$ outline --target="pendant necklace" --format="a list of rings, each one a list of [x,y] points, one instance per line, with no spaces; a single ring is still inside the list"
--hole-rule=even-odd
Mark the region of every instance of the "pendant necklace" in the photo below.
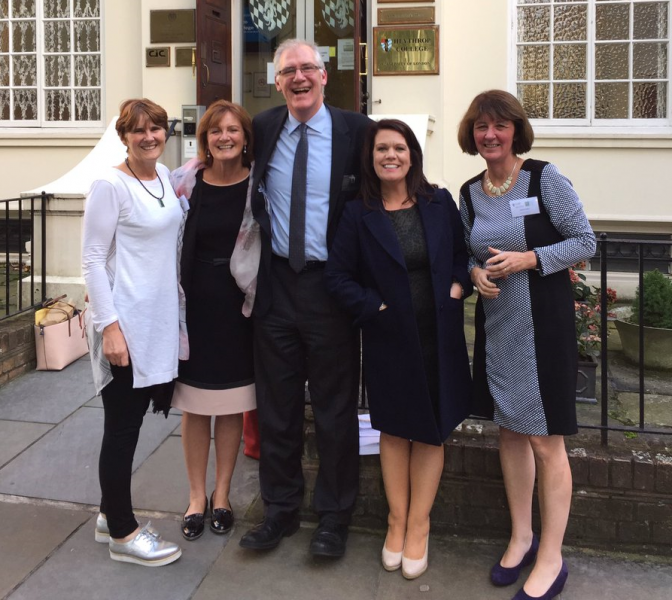
[[[146,192],[158,201],[161,207],[165,207],[163,200],[165,195],[165,191],[163,183],[158,173],[155,168],[155,172],[159,180],[161,187],[162,192],[160,197],[153,194],[143,183],[138,177],[135,173],[130,166],[128,158],[126,158],[125,163],[127,167],[134,177],[140,184]]]
[[[489,174],[487,172],[485,181],[486,187],[490,193],[495,195],[500,196],[508,190],[511,184],[514,171],[515,171],[518,161],[517,159],[510,174],[506,180],[502,185],[497,187],[493,185],[489,178]]]

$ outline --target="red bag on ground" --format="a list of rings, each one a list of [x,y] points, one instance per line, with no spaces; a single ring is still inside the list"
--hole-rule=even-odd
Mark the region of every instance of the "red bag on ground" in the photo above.
[[[259,459],[260,453],[259,431],[257,410],[254,410],[243,413],[243,429],[244,451],[245,455],[254,459]]]

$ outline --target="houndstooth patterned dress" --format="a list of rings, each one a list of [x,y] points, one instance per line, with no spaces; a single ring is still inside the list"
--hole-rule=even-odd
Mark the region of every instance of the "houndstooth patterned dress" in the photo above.
[[[577,351],[574,321],[574,303],[567,268],[594,255],[595,237],[578,197],[568,180],[560,174],[554,165],[527,159],[522,165],[515,185],[501,197],[491,198],[482,189],[482,174],[464,184],[460,197],[460,209],[470,256],[469,269],[483,265],[490,256],[488,247],[517,252],[536,250],[540,258],[541,270],[522,271],[496,281],[501,291],[497,299],[478,298],[476,316],[476,338],[474,354],[474,376],[475,398],[478,413],[492,418],[500,426],[525,435],[568,435],[576,432],[575,390],[577,367]],[[540,214],[521,217],[512,217],[509,201],[533,196],[539,197]]]

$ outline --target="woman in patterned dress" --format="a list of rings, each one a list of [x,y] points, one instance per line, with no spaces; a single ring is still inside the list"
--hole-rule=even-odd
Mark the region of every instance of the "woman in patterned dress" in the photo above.
[[[500,457],[512,521],[512,533],[506,552],[490,573],[494,585],[513,585],[523,568],[536,560],[535,566],[514,599],[540,598],[549,599],[560,593],[567,578],[567,568],[560,553],[569,513],[572,491],[571,473],[562,436],[576,433],[575,388],[578,355],[575,337],[573,297],[567,267],[595,255],[595,237],[572,185],[552,164],[518,157],[531,149],[534,135],[524,110],[514,95],[496,89],[476,96],[460,123],[458,141],[464,153],[483,156],[488,169],[461,187],[460,207],[470,259],[469,266],[472,281],[479,293],[476,314],[476,337],[473,372],[475,403],[480,414],[492,417],[500,429]],[[532,532],[532,502],[535,474],[538,478],[542,534],[539,542]]]

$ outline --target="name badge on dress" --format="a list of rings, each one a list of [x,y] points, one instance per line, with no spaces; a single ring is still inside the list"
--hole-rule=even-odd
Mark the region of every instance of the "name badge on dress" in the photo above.
[[[538,197],[530,197],[528,198],[512,200],[509,202],[512,216],[513,218],[529,215],[539,214],[540,213],[538,201]]]

